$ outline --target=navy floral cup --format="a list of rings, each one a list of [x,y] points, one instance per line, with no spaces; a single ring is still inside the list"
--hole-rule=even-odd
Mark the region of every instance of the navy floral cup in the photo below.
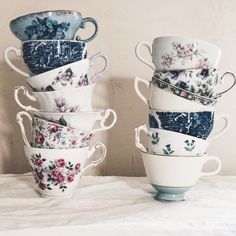
[[[81,14],[75,11],[61,10],[57,10],[55,11],[48,11],[33,13],[27,15],[21,16],[15,19],[10,22],[10,28],[12,32],[16,37],[22,41],[33,40],[50,40],[54,39],[67,40],[80,39],[76,34],[80,28],[85,29],[85,24],[89,22],[93,24],[95,29],[93,34],[88,38],[82,41],[88,42],[95,38],[98,30],[98,26],[96,21],[90,17],[82,18]]]
[[[70,40],[30,40],[22,43],[22,50],[14,47],[8,47],[4,53],[4,57],[8,65],[14,70],[22,75],[26,77],[30,76],[29,74],[19,69],[9,60],[9,54],[12,50],[18,56],[22,56],[25,64],[30,72],[31,75],[35,75],[40,74],[59,67],[81,60],[86,58],[87,50],[86,52],[87,47],[86,43],[82,41]]]
[[[158,128],[181,133],[193,136],[198,138],[207,139],[212,131],[214,124],[214,120],[217,122],[218,120],[223,119],[225,124],[224,125],[225,129],[227,127],[229,122],[229,118],[227,114],[216,115],[215,119],[214,117],[214,111],[185,112],[173,112],[154,110],[150,110],[149,115],[149,128]]]

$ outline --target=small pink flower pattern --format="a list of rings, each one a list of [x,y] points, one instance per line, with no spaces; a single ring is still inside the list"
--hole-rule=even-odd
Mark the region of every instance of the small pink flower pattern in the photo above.
[[[79,106],[71,107],[68,106],[65,100],[65,98],[59,97],[60,98],[56,98],[55,101],[55,107],[54,112],[78,112],[80,111],[80,107]]]
[[[41,190],[51,190],[54,188],[58,188],[63,192],[67,189],[67,185],[73,182],[75,177],[75,175],[79,174],[81,171],[80,169],[81,165],[79,162],[73,165],[70,161],[66,161],[62,158],[59,159],[54,161],[50,161],[49,164],[46,164],[46,159],[41,157],[41,154],[33,154],[31,157],[31,167],[34,175],[35,181],[38,185]]]

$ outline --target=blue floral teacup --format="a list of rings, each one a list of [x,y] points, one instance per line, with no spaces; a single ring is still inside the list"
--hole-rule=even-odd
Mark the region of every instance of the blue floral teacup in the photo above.
[[[4,57],[7,63],[11,68],[25,77],[29,77],[29,74],[19,69],[10,61],[8,56],[9,52],[13,51],[18,57],[22,56],[25,64],[32,75],[35,75],[49,71],[58,67],[66,65],[80,60],[86,58],[87,51],[87,45],[85,42],[73,40],[31,40],[22,42],[22,50],[14,47],[8,47],[4,53]]]
[[[212,132],[215,121],[224,120],[224,126],[226,127],[229,121],[229,116],[226,114],[216,115],[214,120],[214,111],[209,111],[187,112],[171,112],[167,111],[155,110],[150,109],[149,116],[149,128],[158,128],[168,130],[185,134],[198,138],[207,139]]]
[[[80,28],[85,28],[85,23],[89,22],[93,24],[95,28],[94,33],[88,38],[82,41],[88,42],[92,40],[96,36],[98,29],[97,23],[94,19],[89,17],[83,18],[80,13],[75,11],[61,10],[54,11],[49,11],[33,13],[27,15],[21,16],[15,19],[10,22],[10,28],[12,32],[16,37],[22,41],[33,40],[52,40],[50,39],[71,40],[79,37],[75,35]]]

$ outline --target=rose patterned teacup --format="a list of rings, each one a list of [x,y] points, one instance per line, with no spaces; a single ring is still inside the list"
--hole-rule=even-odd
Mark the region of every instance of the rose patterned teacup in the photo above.
[[[8,47],[4,52],[4,57],[7,64],[14,70],[25,77],[30,77],[30,75],[37,75],[68,64],[78,61],[87,57],[87,45],[85,42],[73,40],[30,40],[28,41],[23,41],[20,49],[13,47]],[[9,56],[9,52],[14,52],[17,57],[22,57],[25,64],[30,74],[19,69],[10,61]]]
[[[157,86],[157,78],[155,82],[146,80],[136,76],[135,81],[135,91],[142,101],[146,104],[152,109],[156,109],[172,111],[172,110],[177,111],[197,111],[202,110],[209,111],[213,111],[217,100],[215,99],[209,99],[209,98],[196,95],[197,94],[189,93],[181,89],[168,89],[172,86],[163,81],[159,81]],[[148,89],[148,95],[146,96],[143,95],[139,88],[139,84],[144,84]],[[159,83],[161,84],[159,89]]]
[[[26,146],[24,148],[25,154],[30,165],[37,187],[37,189],[41,195],[41,197],[52,197],[56,198],[71,197],[75,191],[78,186],[80,178],[84,172],[91,167],[95,167],[99,164],[105,159],[106,153],[106,148],[104,144],[100,143],[96,143],[95,145],[90,148],[89,147],[85,147],[77,149],[48,149],[34,148]],[[98,149],[102,149],[102,153],[98,159],[85,166],[86,160],[91,159],[93,155]]]
[[[190,69],[186,70],[182,70],[162,71],[156,71],[153,76],[152,81],[154,84],[158,84],[159,81],[163,81],[171,85],[188,91],[189,92],[205,97],[214,99],[221,96],[228,91],[234,87],[236,83],[236,79],[234,74],[230,72],[224,73],[219,79],[218,70],[216,69]],[[218,89],[224,80],[226,76],[230,76],[232,79],[232,83],[228,88],[221,92],[218,92]]]
[[[95,29],[94,33],[88,38],[83,40],[87,42],[92,40],[96,35],[98,30],[98,26],[95,20],[90,17],[82,18],[81,13],[76,11],[66,10],[57,10],[53,11],[47,11],[32,13],[18,17],[10,22],[10,28],[12,32],[16,37],[22,41],[33,40],[37,40],[41,39],[46,40],[56,39],[61,40],[72,40],[76,38],[76,34],[79,29],[84,29],[86,23],[90,22],[94,25]]]
[[[179,37],[165,36],[167,37],[158,37],[153,40],[152,46],[147,42],[142,42],[138,43],[135,50],[137,58],[145,64],[155,71],[178,70],[208,68],[217,68],[218,66],[221,54],[221,49],[216,46],[205,41],[187,38]],[[141,56],[140,52],[140,48],[144,46],[147,48],[149,53],[152,58],[152,62],[148,61]]]
[[[142,157],[147,176],[150,183],[157,191],[156,199],[161,200],[175,201],[186,200],[185,192],[195,185],[199,178],[205,176],[210,176],[215,175],[219,173],[221,169],[221,162],[219,158],[215,156],[209,156],[205,155],[197,157],[173,156],[170,158],[160,155],[150,154],[146,152],[141,152]],[[205,164],[210,161],[216,161],[217,165],[216,169],[210,172],[203,172],[202,169]]]
[[[210,135],[214,127],[221,119],[224,123],[223,128],[221,129],[226,129],[230,120],[228,114],[221,114],[215,116],[213,111],[197,111],[193,112],[181,111],[183,112],[177,111],[165,111],[150,109],[149,112],[149,128],[157,128],[177,132],[188,135],[203,139],[207,139],[209,135]],[[217,132],[223,132],[221,130]]]
[[[193,136],[187,135],[177,132],[156,128],[147,128],[146,124],[138,126],[135,130],[135,137],[136,147],[140,149],[141,151],[155,154],[171,156],[175,155],[182,156],[200,156],[205,154],[210,142],[219,137],[226,132],[227,128],[223,129],[216,134],[210,137],[206,140],[201,139]],[[148,148],[146,149],[143,145],[140,140],[140,132],[143,131],[148,137]],[[227,125],[228,128],[228,122]]]
[[[20,107],[27,111],[39,111],[39,109],[35,108],[31,106],[26,106],[21,103],[18,97],[19,90],[22,90],[24,95],[31,101],[38,101],[40,106],[40,110],[49,112],[77,112],[83,110],[92,110],[92,97],[95,84],[90,85],[77,88],[57,91],[43,92],[32,92],[32,95],[30,95],[27,89],[23,86],[16,87],[14,94],[16,102]]]
[[[51,112],[37,111],[33,111],[29,112],[34,116],[37,116],[43,119],[57,123],[61,125],[83,130],[87,131],[91,131],[92,130],[98,132],[98,131],[102,131],[110,129],[114,126],[117,120],[117,116],[115,111],[111,109],[98,109],[96,110],[86,111],[62,113]],[[112,113],[113,119],[110,124],[111,125],[107,125],[105,124]]]
[[[17,114],[16,118],[19,125],[20,126],[23,139],[26,146],[31,147],[50,149],[64,149],[79,148],[84,147],[89,145],[95,133],[101,130],[96,130],[86,131],[73,128],[65,126],[39,118],[35,116],[32,118],[29,113],[25,112],[26,111],[22,111]],[[23,124],[23,120],[22,116],[26,116],[30,120],[32,135],[32,142],[29,142],[26,136],[25,129]]]

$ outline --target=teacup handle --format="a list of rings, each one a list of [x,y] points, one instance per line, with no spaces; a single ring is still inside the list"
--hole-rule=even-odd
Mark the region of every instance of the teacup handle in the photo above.
[[[227,89],[222,92],[218,93],[216,97],[218,97],[223,96],[221,95],[227,92],[233,88],[235,86],[236,82],[236,78],[234,73],[230,72],[227,72],[222,75],[220,80],[222,81],[223,80],[225,76],[230,75],[231,77],[232,79],[233,77],[233,84]]]
[[[117,116],[116,112],[112,109],[107,109],[106,108],[105,113],[104,115],[100,115],[99,119],[97,119],[101,121],[100,126],[102,127],[100,128],[95,129],[91,132],[95,133],[100,131],[104,131],[112,128],[115,124],[117,120]],[[110,115],[111,113],[113,116],[113,120],[111,124],[107,126],[106,127],[105,123],[107,119]]]
[[[25,77],[27,77],[27,78],[31,76],[27,73],[19,69],[10,61],[8,56],[9,52],[14,52],[18,58],[19,57],[21,56],[21,50],[17,48],[13,47],[9,47],[5,49],[4,54],[4,58],[6,62],[12,69]]]
[[[102,149],[102,154],[100,158],[98,160],[92,161],[92,163],[88,165],[81,171],[81,176],[83,172],[92,167],[96,167],[98,165],[105,159],[106,155],[107,152],[106,147],[103,143],[97,142],[93,147],[92,146],[88,152],[87,159],[90,159],[93,155],[98,149]]]
[[[212,135],[212,136],[207,139],[208,141],[212,141],[216,139],[225,133],[228,129],[231,121],[229,115],[225,113],[225,114],[216,115],[215,118],[216,123],[217,121],[218,120],[223,119],[224,121],[224,125],[222,129],[217,132],[217,133]]]
[[[139,97],[140,97],[143,102],[144,100],[144,103],[148,105],[148,99],[140,92],[139,87],[139,83],[141,83],[145,84],[146,87],[149,88],[150,82],[141,78],[136,76],[134,82],[135,91]]]
[[[140,132],[142,131],[146,132],[144,133],[148,135],[146,136],[151,136],[151,132],[148,129],[146,125],[147,124],[142,124],[144,125],[141,125],[135,128],[135,144],[137,148],[144,152],[147,152],[147,150],[143,145],[140,140]]]
[[[98,25],[95,19],[94,19],[90,17],[87,17],[82,19],[81,28],[83,29],[85,28],[85,24],[88,22],[92,23],[93,24],[95,29],[94,28],[94,32],[89,38],[85,39],[80,39],[80,37],[78,36],[75,37],[75,39],[81,41],[88,42],[92,40],[96,37],[98,30]]]
[[[32,147],[31,146],[27,138],[25,130],[23,123],[23,119],[22,116],[26,116],[29,120],[31,125],[31,130],[32,128],[32,118],[28,112],[24,111],[21,111],[17,113],[16,118],[17,121],[20,127],[21,131],[22,137],[26,146],[28,147]]]
[[[210,157],[206,157],[206,159],[203,165],[205,165],[205,163],[211,160],[212,160],[216,161],[217,165],[217,168],[215,170],[208,172],[202,172],[201,171],[200,176],[211,176],[215,175],[219,173],[222,167],[222,165],[221,161],[218,157],[214,156],[208,156]]]
[[[140,48],[143,46],[147,48],[150,55],[152,58],[152,49],[151,45],[147,42],[141,42],[137,44],[135,50],[136,57],[142,62],[148,66],[153,70],[155,71],[155,68],[152,62],[148,61],[141,56],[140,52]]]
[[[98,58],[102,58],[104,61],[104,65],[102,69],[98,71],[92,76],[91,76],[90,80],[93,82],[98,78],[102,76],[105,72],[107,68],[108,64],[108,58],[102,53],[100,52],[96,54],[91,57],[90,56],[89,62],[90,60],[90,67],[93,66],[94,60],[96,60]]]
[[[26,106],[21,103],[18,96],[20,90],[22,90],[24,95],[30,100],[33,101],[37,101],[35,97],[29,94],[28,90],[23,86],[19,86],[15,88],[14,95],[15,100],[18,105],[23,109],[27,111],[39,111],[39,110],[29,105],[30,106]]]

